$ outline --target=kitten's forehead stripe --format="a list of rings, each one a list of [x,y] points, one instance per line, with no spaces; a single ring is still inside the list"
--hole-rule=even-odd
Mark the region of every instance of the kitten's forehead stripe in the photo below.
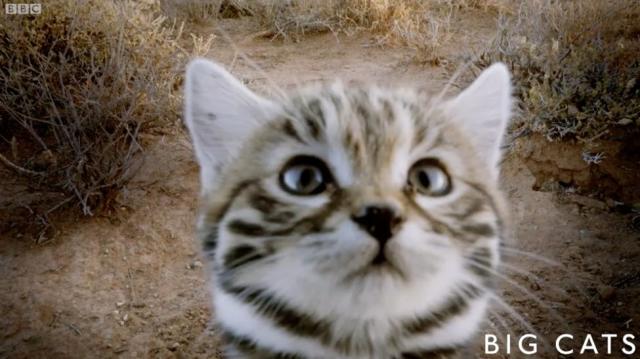
[[[300,136],[294,126],[291,119],[287,118],[286,118],[282,120],[282,127],[283,133],[284,133],[298,142],[303,143],[305,143]]]

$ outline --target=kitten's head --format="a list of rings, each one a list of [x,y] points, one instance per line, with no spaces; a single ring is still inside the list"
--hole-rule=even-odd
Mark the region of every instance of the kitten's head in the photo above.
[[[511,91],[508,70],[500,63],[485,70],[473,84],[453,99],[432,98],[417,90],[354,86],[336,83],[304,89],[283,100],[268,100],[253,93],[221,67],[206,60],[194,60],[188,68],[186,80],[186,120],[201,169],[203,202],[198,226],[207,251],[211,253],[220,286],[257,286],[315,312],[338,313],[355,306],[361,315],[380,315],[380,304],[393,314],[423,310],[458,291],[485,286],[498,260],[498,244],[505,215],[497,182],[501,140],[510,115]]]

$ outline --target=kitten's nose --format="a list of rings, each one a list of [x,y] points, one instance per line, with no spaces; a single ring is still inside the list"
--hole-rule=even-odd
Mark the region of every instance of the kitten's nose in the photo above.
[[[392,237],[402,220],[402,219],[397,210],[389,206],[365,206],[352,216],[352,220],[379,242],[381,247],[382,248],[388,240]]]

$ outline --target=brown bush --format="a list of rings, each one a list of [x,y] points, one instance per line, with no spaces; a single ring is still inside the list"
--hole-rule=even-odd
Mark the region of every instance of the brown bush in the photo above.
[[[410,47],[415,50],[417,61],[437,63],[441,56],[441,49],[450,37],[451,21],[457,10],[464,8],[497,9],[502,7],[503,0],[286,0],[160,0],[166,15],[195,22],[224,16],[229,13],[255,16],[264,30],[263,37],[292,39],[299,42],[306,34],[331,31],[335,33],[342,32],[350,33],[359,30],[365,30],[375,33],[379,44],[384,45],[397,44]]]
[[[519,125],[532,131],[544,134],[549,140],[564,139],[577,139],[585,144],[614,132],[616,128],[635,131],[640,127],[638,120],[640,111],[640,5],[636,0],[594,1],[559,1],[538,0],[522,3],[516,19],[503,22],[493,48],[481,57],[484,65],[497,60],[508,62],[515,74],[524,111]]]
[[[633,189],[624,184],[634,182],[639,171],[640,151],[637,139],[640,134],[640,31],[640,3],[635,0],[616,0],[612,1],[582,0],[562,1],[536,0],[522,3],[513,19],[503,20],[497,37],[491,49],[481,56],[480,65],[485,66],[496,60],[507,62],[515,74],[517,94],[521,100],[522,111],[512,130],[516,137],[532,133],[539,134],[548,141],[568,142],[579,148],[577,162],[582,161],[585,166],[579,171],[572,168],[570,174],[550,152],[546,158],[537,158],[535,166],[530,166],[540,182],[544,180],[539,170],[543,169],[556,177],[585,179],[565,184],[594,190],[625,200],[640,200],[640,185]],[[613,183],[602,192],[594,185],[608,181]]]
[[[307,33],[320,31],[349,32],[356,30],[367,30],[377,35],[377,42],[381,45],[398,45],[407,46],[415,50],[415,59],[420,62],[427,62],[437,64],[442,56],[441,49],[451,37],[451,22],[457,11],[463,8],[497,9],[501,6],[499,1],[479,0],[363,0],[340,0],[318,1],[309,0],[285,1],[264,0],[255,2],[252,13],[259,17],[262,24],[272,36],[286,38],[291,37],[297,40]]]
[[[138,168],[141,148],[139,133],[176,122],[179,110],[177,92],[180,79],[176,75],[181,69],[187,54],[178,46],[176,30],[162,25],[161,19],[151,18],[138,3],[130,1],[74,0],[52,0],[45,4],[41,15],[27,16],[4,16],[0,25],[0,173],[3,179],[0,194],[0,217],[38,217],[44,224],[48,221],[47,216],[57,209],[70,206],[79,208],[86,216],[109,204]]]
[[[158,0],[158,4],[161,12],[170,18],[180,21],[184,21],[198,23],[205,22],[208,20],[220,17],[237,17],[243,15],[252,15],[252,8],[251,4],[256,0]]]

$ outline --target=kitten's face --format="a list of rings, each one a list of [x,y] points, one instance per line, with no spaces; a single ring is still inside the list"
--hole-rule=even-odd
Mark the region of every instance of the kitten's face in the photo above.
[[[238,289],[259,288],[298,308],[337,323],[338,318],[385,318],[400,322],[430,311],[458,294],[467,299],[485,290],[498,259],[498,245],[504,215],[496,181],[500,140],[509,112],[508,75],[506,89],[499,88],[503,83],[487,75],[459,97],[451,101],[432,100],[418,91],[352,87],[335,84],[309,89],[278,103],[256,97],[214,64],[200,63],[202,75],[211,77],[208,83],[201,77],[192,80],[193,100],[187,100],[187,112],[191,114],[189,125],[202,170],[203,204],[199,227],[207,250],[211,251],[220,289],[231,293]],[[497,103],[485,102],[498,94]],[[489,112],[480,110],[491,105]]]
[[[498,217],[486,192],[478,188],[494,187],[494,178],[486,161],[477,155],[469,142],[470,133],[466,133],[452,124],[442,112],[414,93],[395,93],[372,89],[346,89],[335,86],[296,96],[285,104],[283,112],[249,137],[235,162],[229,165],[221,181],[246,184],[220,219],[217,261],[223,266],[238,266],[250,250],[264,256],[259,261],[243,263],[248,266],[267,267],[280,266],[339,285],[365,284],[377,287],[383,282],[429,281],[440,272],[461,266],[464,258],[478,243],[495,242],[499,230]],[[241,245],[243,250],[237,253],[232,249]]]

